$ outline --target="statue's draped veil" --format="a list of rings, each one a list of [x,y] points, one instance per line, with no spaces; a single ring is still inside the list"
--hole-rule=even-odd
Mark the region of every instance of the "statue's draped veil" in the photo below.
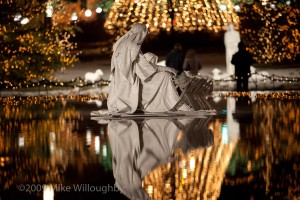
[[[134,70],[132,67],[133,62],[136,60],[140,51],[141,45],[143,42],[148,33],[148,31],[146,25],[137,23],[133,25],[131,29],[116,42],[113,46],[113,54],[112,58],[114,62],[118,56],[122,56],[121,61],[122,59],[122,63],[115,62],[111,67],[111,69],[112,73],[116,66],[120,67],[121,73],[125,76],[127,80],[132,81],[134,81]]]

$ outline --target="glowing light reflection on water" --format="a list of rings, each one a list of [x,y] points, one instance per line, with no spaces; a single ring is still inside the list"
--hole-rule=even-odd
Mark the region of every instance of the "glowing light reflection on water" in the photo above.
[[[199,196],[202,200],[211,197],[225,199],[231,195],[234,190],[236,197],[253,197],[262,198],[281,197],[285,199],[299,196],[300,146],[300,108],[297,100],[279,99],[263,99],[255,100],[244,97],[221,97],[215,102],[211,101],[219,113],[205,122],[205,138],[203,130],[196,133],[203,120],[192,120],[188,123],[194,123],[193,129],[181,129],[174,137],[175,144],[167,160],[158,164],[152,163],[154,168],[145,175],[142,186],[152,199],[158,199],[162,197],[195,199]],[[110,144],[107,124],[100,124],[96,121],[90,119],[90,112],[100,108],[93,104],[71,100],[58,101],[36,104],[21,104],[13,105],[5,104],[1,105],[0,138],[0,199],[23,198],[40,199],[44,191],[22,192],[17,187],[21,184],[45,184],[44,195],[56,199],[64,199],[71,195],[73,199],[77,198],[76,193],[52,192],[53,184],[59,184],[70,185],[75,184],[114,185],[113,168],[112,160],[114,156]],[[88,197],[102,197],[107,194],[90,192],[82,194]],[[118,199],[126,198],[118,192],[112,192]],[[148,146],[143,144],[138,141],[137,145]],[[141,121],[136,121],[137,125],[141,125]],[[151,121],[150,128],[155,126]],[[146,142],[152,141],[150,136]],[[213,137],[209,138],[211,133]]]

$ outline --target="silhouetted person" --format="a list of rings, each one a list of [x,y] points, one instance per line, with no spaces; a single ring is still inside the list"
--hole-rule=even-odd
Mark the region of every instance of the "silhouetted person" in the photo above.
[[[198,58],[196,51],[193,49],[189,49],[186,54],[183,65],[183,70],[185,71],[189,71],[191,74],[196,75],[198,74],[198,72],[201,68],[201,64]]]
[[[250,76],[250,67],[253,63],[253,58],[251,54],[246,50],[245,46],[241,41],[238,45],[239,50],[232,56],[231,64],[235,65],[235,72],[237,88],[237,91],[248,91],[248,79]]]
[[[183,53],[181,44],[177,43],[176,43],[171,51],[167,54],[166,59],[166,66],[173,68],[177,71],[177,72],[179,75],[182,71],[182,67],[184,59],[184,55]]]

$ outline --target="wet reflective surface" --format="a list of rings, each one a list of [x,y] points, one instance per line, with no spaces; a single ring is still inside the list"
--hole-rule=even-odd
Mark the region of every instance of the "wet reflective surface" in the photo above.
[[[235,199],[295,199],[300,198],[300,118],[299,92],[295,96],[274,95],[242,96],[216,94],[209,100],[217,111],[217,115],[202,115],[197,118],[157,118],[102,121],[91,120],[90,112],[101,108],[101,102],[95,100],[91,102],[86,97],[68,98],[57,97],[45,98],[1,98],[0,145],[0,199],[128,199],[232,199],[234,194]]]

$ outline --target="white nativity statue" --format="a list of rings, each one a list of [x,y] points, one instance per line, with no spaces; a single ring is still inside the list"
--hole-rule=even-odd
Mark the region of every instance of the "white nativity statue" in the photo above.
[[[173,78],[177,72],[172,68],[158,65],[157,62],[158,59],[156,55],[152,53],[143,54],[140,49],[143,42],[148,34],[148,30],[145,24],[138,23],[133,25],[131,29],[116,42],[113,46],[113,53],[111,61],[111,83],[110,81],[107,103],[108,111],[103,111],[93,112],[92,115],[104,115],[125,114],[132,114],[139,110],[143,112],[156,112],[179,111],[187,111],[196,110],[191,105],[187,104],[186,98],[179,98]],[[203,85],[207,85],[204,81]]]
[[[96,82],[101,80],[104,74],[102,70],[101,69],[97,69],[94,73],[92,72],[87,72],[85,75],[85,81],[86,83],[90,83],[94,84]]]
[[[179,100],[177,92],[172,80],[172,76],[176,73],[172,68],[166,67],[158,67],[154,62],[149,62],[145,56],[140,50],[142,44],[148,33],[146,25],[142,24],[134,24],[131,29],[116,42],[113,47],[113,53],[111,63],[111,69],[112,77],[110,85],[107,103],[109,112],[116,113],[122,113],[133,114],[140,107],[141,111],[152,112],[162,112],[171,110]],[[184,105],[178,109],[186,110],[190,110],[190,106]]]
[[[231,63],[232,56],[238,51],[238,44],[241,40],[240,41],[240,36],[239,32],[234,29],[234,25],[233,24],[229,24],[227,27],[227,30],[224,35],[224,41],[226,53],[226,70],[228,75],[234,75],[235,71],[235,66],[232,64]]]

